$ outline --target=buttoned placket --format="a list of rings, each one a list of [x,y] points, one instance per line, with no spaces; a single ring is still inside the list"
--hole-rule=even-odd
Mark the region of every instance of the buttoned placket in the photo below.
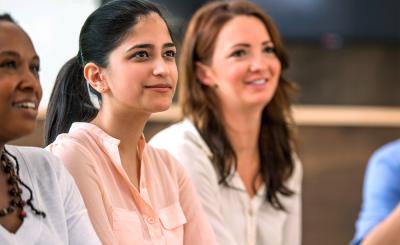
[[[247,245],[256,245],[257,233],[257,221],[258,211],[262,204],[262,196],[261,194],[264,188],[263,186],[258,190],[257,194],[251,198],[250,198],[238,173],[236,172],[233,177],[232,182],[233,186],[242,191],[240,195],[245,212],[246,228]]]
[[[119,140],[112,138],[108,138],[103,141],[104,146],[107,153],[115,164],[120,173],[127,182],[136,201],[135,204],[138,214],[142,217],[144,224],[147,228],[151,241],[157,241],[163,239],[162,234],[162,230],[160,222],[151,204],[149,194],[146,187],[145,183],[146,183],[144,171],[145,171],[145,162],[144,160],[145,156],[143,147],[139,147],[140,150],[139,159],[141,165],[140,172],[139,188],[137,190],[130,181],[125,171],[122,166],[118,148]]]

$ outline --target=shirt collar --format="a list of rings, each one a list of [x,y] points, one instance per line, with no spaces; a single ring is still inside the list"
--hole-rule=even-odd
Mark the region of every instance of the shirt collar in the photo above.
[[[84,122],[74,122],[71,126],[69,133],[73,133],[74,131],[81,130],[87,131],[99,144],[107,154],[116,164],[121,165],[121,161],[118,147],[120,143],[120,140],[111,136],[95,124]],[[137,148],[138,150],[139,158],[142,159],[144,151],[146,147],[146,141],[144,135],[142,134],[139,140]]]

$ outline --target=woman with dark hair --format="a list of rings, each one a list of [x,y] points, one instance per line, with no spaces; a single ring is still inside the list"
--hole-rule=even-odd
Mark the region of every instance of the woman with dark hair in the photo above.
[[[215,244],[214,236],[199,203],[185,170],[165,150],[157,150],[147,145],[143,136],[143,129],[150,114],[169,109],[177,82],[177,69],[175,59],[176,48],[174,44],[168,27],[159,10],[152,3],[138,0],[115,0],[101,6],[89,16],[81,29],[78,54],[65,64],[58,76],[51,96],[46,122],[46,138],[49,150],[61,158],[76,181],[88,210],[92,223],[103,244],[189,244],[197,245]],[[97,97],[99,109],[94,106],[89,95],[88,86],[92,97]]]
[[[166,149],[188,169],[217,238],[219,244],[295,245],[301,243],[301,190],[302,168],[296,156],[295,143],[292,132],[294,126],[290,109],[291,94],[296,91],[295,86],[282,76],[282,71],[288,67],[288,60],[277,30],[270,18],[257,6],[249,1],[215,1],[206,4],[196,12],[190,21],[184,38],[180,60],[180,103],[185,119],[157,134],[149,143],[154,146]]]
[[[88,215],[81,197],[73,179],[59,160],[43,149],[28,147],[19,147],[6,145],[7,142],[31,133],[34,129],[42,92],[39,80],[39,72],[40,60],[28,35],[8,14],[1,14],[0,20],[0,156],[0,244],[100,244],[91,224]]]

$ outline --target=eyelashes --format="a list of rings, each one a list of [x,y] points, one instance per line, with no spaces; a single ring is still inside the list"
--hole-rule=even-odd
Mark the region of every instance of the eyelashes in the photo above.
[[[0,69],[15,70],[17,70],[20,66],[20,65],[17,61],[13,60],[6,60],[1,62],[0,63]],[[40,65],[38,64],[30,64],[29,67],[30,71],[36,76],[38,76],[40,69]]]
[[[233,51],[229,56],[229,57],[240,58],[244,57],[250,54],[251,51],[247,49],[240,49]],[[273,46],[267,46],[262,49],[263,54],[264,53],[269,54],[276,54],[276,48]]]
[[[7,61],[0,62],[0,68],[4,68],[15,69],[17,68],[17,62],[15,61],[9,60],[5,60]]]
[[[147,52],[149,51],[142,50],[134,53],[130,56],[130,60],[131,59],[138,61],[145,61],[152,58],[151,53]],[[170,59],[175,59],[176,55],[176,51],[174,50],[167,50],[161,55],[164,57]]]
[[[264,48],[264,52],[274,54],[276,53],[276,48],[272,46],[268,46]]]
[[[40,65],[37,65],[35,64],[30,66],[30,71],[31,69],[32,73],[34,73],[37,78],[39,75],[40,69]]]
[[[176,57],[176,51],[172,50],[167,50],[164,54],[165,57],[174,58]]]

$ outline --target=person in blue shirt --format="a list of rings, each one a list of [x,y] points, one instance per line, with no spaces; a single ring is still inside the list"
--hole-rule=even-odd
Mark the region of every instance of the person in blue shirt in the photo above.
[[[367,168],[364,183],[363,198],[362,205],[358,219],[356,223],[356,233],[351,245],[362,245],[383,244],[387,245],[394,244],[400,244],[400,206],[398,205],[400,201],[400,139],[385,145],[374,153],[370,159]]]

